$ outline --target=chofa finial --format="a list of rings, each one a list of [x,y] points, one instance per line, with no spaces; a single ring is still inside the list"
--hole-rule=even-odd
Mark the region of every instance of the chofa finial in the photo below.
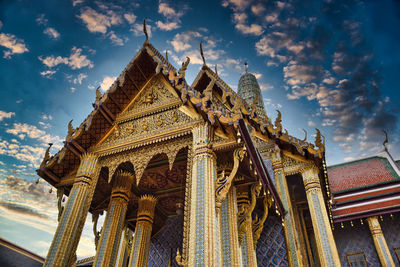
[[[200,53],[203,61],[203,65],[206,65],[206,63],[204,55],[202,46],[202,42],[200,42]]]
[[[216,65],[215,63],[215,72],[217,76],[218,74],[217,63]]]
[[[143,31],[146,37],[145,43],[148,43],[149,37],[148,36],[146,24],[146,19],[145,17],[143,24]]]
[[[165,53],[166,57],[166,61],[168,61],[168,51],[167,49]]]
[[[387,150],[386,144],[388,143],[388,134],[386,130],[382,130],[385,134],[385,141],[383,143],[384,149]]]
[[[248,73],[248,63],[246,62],[244,63],[245,69],[245,73]]]

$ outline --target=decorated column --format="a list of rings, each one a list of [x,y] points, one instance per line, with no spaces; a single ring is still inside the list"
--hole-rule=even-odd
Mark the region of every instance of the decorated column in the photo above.
[[[81,156],[81,162],[77,172],[73,187],[70,192],[68,200],[64,209],[46,259],[44,266],[66,266],[71,263],[71,262],[74,257],[86,218],[92,199],[95,187],[97,182],[99,169],[97,166],[98,159],[96,155],[86,153]]]
[[[125,225],[125,229],[122,236],[123,236],[121,241],[120,244],[117,261],[117,267],[122,267],[126,266],[128,262],[127,261],[129,254],[131,250],[131,244],[133,240],[132,231],[126,226]]]
[[[197,125],[193,129],[193,154],[192,177],[190,192],[190,198],[188,201],[190,218],[188,235],[188,254],[185,258],[185,263],[189,266],[220,266],[221,262],[221,253],[219,244],[219,227],[217,222],[215,200],[216,161],[215,155],[212,149],[212,145],[214,137],[213,129],[208,123],[202,123]]]
[[[318,170],[315,166],[311,166],[303,169],[302,174],[310,213],[318,252],[320,262],[322,266],[341,266],[338,253],[329,220],[328,214],[325,206],[318,174]]]
[[[134,239],[132,243],[132,247],[130,255],[129,266],[134,267],[143,267],[147,266],[151,235],[154,216],[154,212],[157,200],[157,198],[151,195],[144,195],[140,197],[138,205],[137,221],[134,235]]]
[[[238,209],[237,205],[236,188],[233,186],[231,186],[226,198],[222,203],[219,211],[221,232],[222,261],[223,265],[221,266],[242,266],[242,259],[239,252],[240,248],[238,236],[238,221],[237,217]]]
[[[120,241],[124,225],[128,202],[129,202],[130,192],[134,179],[133,174],[121,170],[116,175],[113,181],[113,185],[110,202],[107,210],[107,214],[105,220],[102,230],[99,244],[97,248],[96,255],[93,266],[114,266],[117,258]]]
[[[284,209],[288,212],[283,215],[284,221],[284,230],[286,243],[288,251],[288,255],[290,266],[301,266],[303,261],[300,247],[298,233],[296,229],[295,217],[294,216],[290,197],[286,179],[283,168],[280,149],[277,146],[272,153],[272,166],[274,171],[274,175],[276,182],[276,188],[281,198]]]
[[[262,185],[253,185],[251,188],[251,201],[247,191],[241,192],[240,191],[237,197],[238,209],[238,234],[240,246],[242,260],[243,266],[255,267],[257,264],[256,254],[255,247],[253,242],[252,219],[252,213],[255,207],[256,203],[256,198],[260,191]]]
[[[394,261],[392,257],[386,241],[384,236],[377,216],[375,216],[367,218],[367,220],[371,234],[373,238],[374,244],[379,257],[380,263],[381,261],[382,266],[395,266]]]

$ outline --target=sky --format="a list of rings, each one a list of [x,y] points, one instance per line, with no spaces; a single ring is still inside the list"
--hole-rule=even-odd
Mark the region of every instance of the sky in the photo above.
[[[36,185],[36,172],[49,142],[55,143],[50,152],[54,155],[62,146],[66,136],[68,123],[72,118],[76,128],[91,111],[97,86],[104,92],[140,49],[145,39],[142,30],[143,20],[146,16],[151,43],[161,52],[168,50],[169,59],[175,67],[179,67],[187,55],[191,60],[185,77],[190,85],[203,65],[198,48],[202,40],[207,65],[213,69],[217,65],[219,75],[235,91],[240,77],[244,72],[244,62],[248,63],[250,72],[256,76],[261,88],[267,114],[274,122],[277,108],[282,112],[282,123],[291,135],[303,139],[303,129],[308,131],[308,141],[314,141],[315,128],[319,128],[326,139],[326,158],[329,165],[372,155],[380,151],[385,138],[382,129],[389,133],[389,150],[396,160],[400,158],[400,93],[398,82],[400,67],[400,1],[374,1],[348,0],[344,1],[312,0],[273,1],[239,0],[205,1],[88,1],[84,0],[44,1],[2,1],[0,7],[0,236],[45,257],[57,224],[57,201],[55,192],[49,193],[51,187],[41,180]],[[78,258],[95,255],[89,215],[78,251]]]

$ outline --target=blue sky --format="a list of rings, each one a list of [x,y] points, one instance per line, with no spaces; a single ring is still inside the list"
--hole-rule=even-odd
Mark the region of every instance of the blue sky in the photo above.
[[[95,97],[95,88],[107,89],[143,44],[142,22],[146,16],[151,43],[161,51],[168,50],[170,60],[177,68],[187,55],[192,59],[187,72],[187,82],[192,83],[202,64],[198,47],[202,40],[207,64],[212,68],[217,64],[220,75],[235,91],[245,62],[249,62],[249,71],[255,74],[260,84],[268,116],[274,121],[277,108],[282,112],[283,125],[291,135],[303,138],[303,128],[307,130],[311,141],[317,126],[326,137],[328,164],[338,163],[375,153],[381,149],[384,138],[382,128],[389,132],[389,149],[396,159],[400,158],[399,115],[400,90],[397,84],[400,67],[400,34],[400,3],[395,1],[267,1],[245,0],[201,1],[66,1],[0,1],[0,81],[1,87],[0,112],[0,235],[45,256],[56,225],[56,193],[48,193],[50,188],[42,181],[37,185],[31,183],[37,179],[35,173],[49,141],[55,144],[50,152],[55,153],[61,146],[67,132],[67,123],[73,118],[73,126],[78,126],[91,110]],[[93,254],[92,234],[89,230],[84,232],[84,241],[77,254],[83,256]]]

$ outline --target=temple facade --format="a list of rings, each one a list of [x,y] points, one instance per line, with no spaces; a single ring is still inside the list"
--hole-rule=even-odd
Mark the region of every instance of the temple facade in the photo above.
[[[325,161],[325,141],[318,129],[313,143],[307,141],[307,134],[302,140],[292,136],[283,128],[279,110],[273,124],[265,111],[259,86],[255,77],[247,71],[240,79],[237,94],[205,62],[192,85],[186,83],[185,72],[190,62],[189,57],[178,70],[146,39],[142,47],[105,94],[101,94],[97,89],[92,111],[76,130],[69,124],[64,147],[53,156],[47,151],[37,174],[57,189],[59,213],[59,223],[43,266],[306,266],[363,266],[359,257],[375,257],[374,262],[383,266],[395,266],[398,262],[393,246],[399,247],[399,215],[395,213],[399,208],[399,169],[392,161],[382,162],[392,176],[368,182],[361,189],[349,182],[342,183],[341,170],[353,165],[327,167]],[[77,261],[76,251],[87,215],[92,217],[94,224],[93,230],[96,253],[93,258]],[[360,236],[359,240],[371,253],[348,241],[352,232]],[[387,205],[373,210],[386,192],[391,192],[387,198]],[[102,228],[96,224],[100,214],[106,214]],[[361,211],[353,206],[364,200]],[[386,234],[392,230],[397,233],[394,239]],[[66,204],[61,203],[64,195],[69,196]],[[360,219],[365,225],[358,226]],[[328,181],[328,174],[334,178]]]

